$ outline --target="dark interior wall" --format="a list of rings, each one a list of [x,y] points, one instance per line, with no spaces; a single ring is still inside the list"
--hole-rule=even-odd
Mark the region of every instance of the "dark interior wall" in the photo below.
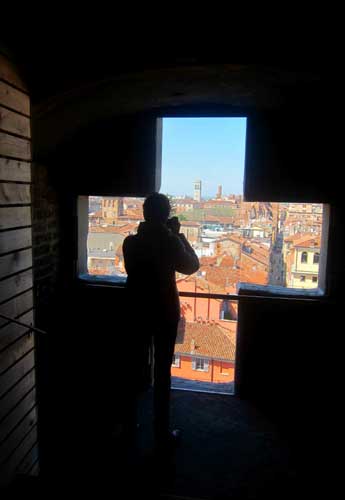
[[[44,306],[40,311],[54,311],[47,316],[46,327],[50,334],[51,375],[50,396],[43,399],[49,402],[50,420],[48,426],[57,430],[53,454],[55,458],[63,455],[64,447],[73,437],[75,444],[71,457],[88,455],[88,443],[83,442],[83,432],[87,427],[89,440],[96,440],[97,432],[108,427],[103,423],[110,415],[119,420],[124,419],[129,386],[124,368],[130,335],[127,320],[125,290],[116,288],[86,287],[75,282],[76,236],[76,194],[131,194],[144,195],[154,187],[154,159],[152,115],[123,114],[82,128],[47,155],[47,148],[37,152],[37,157],[45,165],[42,177],[54,194],[48,205],[53,211],[58,207],[60,224],[59,240],[52,236],[50,241],[55,250],[51,256],[52,274],[58,269],[57,291],[48,308]],[[247,198],[256,200],[307,201],[306,192],[311,201],[330,202],[332,207],[329,273],[332,277],[332,306],[302,303],[258,300],[241,304],[239,312],[239,358],[237,374],[239,395],[254,401],[286,430],[301,430],[312,419],[319,386],[323,387],[330,362],[324,352],[330,318],[339,316],[342,278],[343,214],[333,179],[338,173],[337,165],[327,165],[327,174],[332,181],[324,183],[324,166],[318,153],[311,134],[307,153],[303,148],[303,127],[299,125],[292,135],[284,117],[287,106],[275,109],[272,129],[266,113],[254,114],[256,130],[250,129],[250,167],[247,171]],[[313,160],[302,173],[303,165],[295,163],[300,154],[307,160],[310,154]],[[188,108],[170,106],[170,111],[188,113]],[[51,433],[47,431],[47,442],[51,442]],[[192,83],[188,89],[193,93]]]
[[[44,474],[55,477],[57,471],[63,468],[65,480],[97,476],[103,473],[107,466],[105,452],[110,437],[127,418],[127,412],[133,387],[128,379],[130,375],[127,364],[131,359],[131,347],[132,341],[125,311],[127,306],[125,291],[100,287],[89,287],[73,283],[60,289],[56,303],[50,308],[51,319],[48,331],[50,338],[42,339],[39,352],[41,359],[40,369],[41,407],[41,469]]]
[[[313,106],[304,103],[296,104],[287,109],[269,110],[254,113],[248,118],[246,140],[246,163],[244,189],[245,198],[249,200],[272,201],[280,201],[326,203],[335,201],[335,196],[339,193],[336,186],[335,180],[339,180],[336,165],[330,165],[333,161],[332,152],[334,148],[327,125],[329,118],[326,113],[319,108],[315,102]]]
[[[237,369],[238,395],[254,401],[294,439],[316,451],[322,449],[321,442],[327,435],[330,416],[328,401],[337,384],[335,372],[338,365],[337,357],[334,351],[336,330],[333,326],[341,322],[341,305],[344,301],[343,287],[344,273],[343,259],[344,237],[344,212],[342,187],[338,180],[340,173],[339,165],[334,159],[334,145],[330,137],[327,112],[318,105],[320,97],[311,92],[304,100],[296,99],[290,107],[253,114],[248,120],[244,193],[247,200],[274,201],[313,202],[330,204],[329,217],[323,220],[326,227],[328,221],[328,236],[325,240],[327,255],[325,296],[315,302],[293,300],[289,301],[260,299],[253,301],[245,300],[239,305],[238,357]]]
[[[60,222],[60,206],[58,194],[52,183],[47,166],[35,162],[32,168],[32,197],[33,201],[32,210],[32,216],[33,224],[32,228],[33,248],[33,257],[34,287],[36,310],[36,321],[42,329],[46,329],[47,313],[47,306],[51,301],[56,289],[59,276],[59,267],[61,259],[60,250],[61,235]]]
[[[339,304],[311,304],[294,302],[285,303],[261,300],[242,304],[239,310],[239,323],[240,327],[238,349],[239,362],[238,366],[241,397],[254,403],[275,425],[289,445],[306,475],[311,471],[311,483],[327,476],[333,466],[332,451],[338,442],[340,429],[342,428],[343,414],[340,410],[340,381],[342,377],[342,355],[339,351],[339,326],[342,321]]]
[[[337,306],[327,303],[270,300],[263,298],[256,300],[246,300],[239,306],[239,333],[236,371],[238,379],[237,391],[240,396],[254,402],[296,443],[301,442],[306,447],[318,448],[329,431],[328,425],[331,417],[330,406],[333,378],[335,371],[334,358],[332,354],[333,322],[337,320]]]
[[[161,120],[147,113],[126,115],[108,119],[84,126],[71,137],[66,138],[59,146],[48,154],[38,149],[34,150],[35,157],[40,158],[51,166],[51,174],[56,188],[62,193],[69,193],[74,196],[83,195],[129,195],[144,196],[155,190],[159,190],[160,184],[160,176],[161,124]],[[35,133],[39,134],[40,129]]]
[[[32,183],[31,146],[31,123],[30,96],[26,85],[14,61],[2,53],[0,48],[0,270],[0,313],[6,316],[0,320],[0,487],[11,481],[17,473],[30,474],[37,474],[39,469],[37,434],[37,389],[35,373],[35,362],[36,342],[30,328],[34,321],[33,283],[31,192]],[[19,324],[9,321],[13,319],[23,323]]]
[[[51,474],[64,463],[66,473],[76,474],[76,469],[83,471],[92,463],[89,456],[96,454],[100,440],[108,438],[111,430],[126,419],[127,402],[132,389],[126,364],[130,359],[130,331],[127,321],[131,313],[126,313],[125,289],[90,287],[78,283],[76,274],[77,244],[77,196],[86,194],[111,195],[129,194],[143,196],[155,189],[160,178],[159,164],[156,153],[156,137],[160,144],[159,121],[149,116],[130,116],[102,122],[84,128],[73,137],[65,141],[51,155],[43,157],[36,151],[33,175],[33,242],[36,318],[37,325],[48,332],[48,337],[41,337],[38,346],[38,377],[40,392],[41,471]],[[69,448],[69,457],[64,451]]]

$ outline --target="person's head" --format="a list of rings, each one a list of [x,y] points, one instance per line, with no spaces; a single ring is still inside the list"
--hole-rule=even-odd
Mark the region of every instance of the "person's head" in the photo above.
[[[147,222],[161,223],[165,223],[169,217],[171,208],[170,203],[168,197],[162,194],[156,192],[149,195],[145,200],[143,206],[143,211],[144,217]]]

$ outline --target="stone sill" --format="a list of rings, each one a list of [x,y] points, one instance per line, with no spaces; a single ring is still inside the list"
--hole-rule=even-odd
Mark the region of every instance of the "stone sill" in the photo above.
[[[242,295],[248,296],[252,295],[265,297],[266,296],[276,296],[298,298],[298,297],[305,298],[316,298],[325,297],[325,292],[321,288],[309,289],[301,289],[287,288],[279,286],[269,285],[259,285],[248,283],[242,283],[242,282],[238,284],[238,295]]]
[[[99,275],[83,274],[79,274],[78,279],[82,282],[86,284],[97,285],[108,285],[112,286],[125,287],[126,283],[126,277],[115,276],[109,275]]]

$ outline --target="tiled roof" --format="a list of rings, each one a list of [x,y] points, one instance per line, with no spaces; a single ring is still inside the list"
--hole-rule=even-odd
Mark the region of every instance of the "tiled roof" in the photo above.
[[[220,267],[231,267],[233,266],[235,262],[233,257],[231,256],[233,255],[226,255],[228,254],[224,255],[223,256],[220,261],[218,265]]]
[[[138,209],[130,208],[132,209],[127,209],[124,215],[126,217],[137,217],[141,219],[143,219],[143,214],[142,209]]]
[[[245,240],[246,239],[241,236],[238,236],[233,234],[230,236],[226,236],[223,238],[221,238],[217,241],[224,241],[229,240],[234,242],[238,244],[243,243]]]
[[[224,287],[218,286],[214,283],[207,281],[205,278],[197,276],[196,274],[177,280],[177,287],[179,291],[187,291],[186,289],[184,290],[183,284],[193,282],[191,283],[196,283],[196,292],[215,293],[223,294],[226,293]],[[195,290],[193,288],[193,293]]]
[[[315,237],[314,235],[314,237],[306,239],[299,240],[299,241],[295,243],[295,246],[298,247],[320,247],[320,237]]]
[[[102,212],[103,211],[99,210],[98,211],[90,213],[89,214],[89,218],[97,218],[102,217]]]
[[[249,283],[261,285],[267,285],[268,283],[268,272],[264,271],[256,270],[257,271],[251,270],[242,269],[240,274],[240,278],[239,281],[247,283]]]
[[[217,322],[218,326],[222,329],[224,333],[230,340],[234,346],[236,346],[237,336],[237,321],[228,321],[220,320],[218,321]]]
[[[243,267],[248,261],[252,263],[251,265],[259,265],[266,268],[269,264],[269,254],[265,255],[264,255],[256,251],[254,251],[251,253],[242,252],[241,257],[241,267]]]
[[[219,216],[218,218],[219,222],[223,223],[224,224],[230,224],[234,222],[234,217],[232,216]]]
[[[143,221],[144,219],[143,215],[138,213],[134,213],[132,214],[119,216],[118,219],[120,221],[134,220]]]
[[[226,267],[201,266],[200,270],[206,272],[205,276],[207,281],[216,285],[224,289],[230,285],[238,282],[239,280],[240,273],[239,269],[235,269]]]
[[[202,225],[198,222],[192,221],[181,221],[181,226],[186,226],[199,227]]]
[[[217,257],[213,256],[203,256],[199,258],[200,265],[213,265],[217,263]]]
[[[138,226],[136,223],[129,223],[127,224],[123,224],[116,226],[106,225],[108,226],[92,226],[89,228],[89,232],[94,233],[109,233],[125,235],[131,234],[137,230]]]
[[[211,322],[186,322],[181,320],[179,324],[177,338],[175,346],[175,353],[192,355],[211,358],[223,359],[229,361],[235,361],[235,343],[230,339],[230,335],[222,327],[215,323]]]
[[[89,232],[96,233],[111,233],[122,234],[122,228],[119,226],[112,226],[109,225],[105,226],[92,226],[89,228]]]
[[[287,242],[291,242],[295,246],[301,246],[305,247],[320,246],[320,235],[308,234],[296,234],[283,238]]]

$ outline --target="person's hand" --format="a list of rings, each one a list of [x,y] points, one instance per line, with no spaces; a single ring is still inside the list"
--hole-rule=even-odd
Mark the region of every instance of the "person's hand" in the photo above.
[[[174,235],[175,234],[179,234],[181,224],[180,223],[178,217],[174,216],[168,220],[168,226]]]

